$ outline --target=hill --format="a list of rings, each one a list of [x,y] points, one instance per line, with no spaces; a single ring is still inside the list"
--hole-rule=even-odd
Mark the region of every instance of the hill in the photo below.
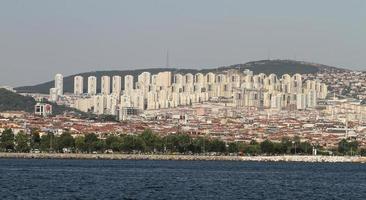
[[[252,70],[255,74],[262,73],[269,74],[273,73],[279,76],[286,74],[290,74],[301,73],[299,74],[316,73],[322,71],[340,71],[345,69],[336,68],[324,65],[305,62],[296,61],[288,60],[264,60],[260,61],[249,62],[244,64],[239,64],[215,68],[205,69],[188,69],[166,68],[153,68],[147,69],[129,70],[117,71],[119,70],[109,71],[100,71],[81,73],[65,77],[64,78],[64,92],[73,93],[73,88],[74,76],[79,75],[84,77],[84,89],[86,90],[88,76],[96,76],[98,81],[98,86],[97,90],[100,91],[100,86],[99,81],[101,77],[105,75],[110,76],[118,75],[123,77],[126,75],[133,75],[136,80],[139,74],[145,71],[155,74],[159,72],[166,71],[170,71],[176,73],[196,73],[221,72],[227,70],[233,69],[237,69],[241,70],[248,69]],[[54,81],[48,81],[50,82],[42,83],[37,85],[31,86],[26,86],[15,88],[19,93],[39,93],[48,94],[50,88],[54,87]]]
[[[36,102],[32,97],[24,96],[15,93],[2,88],[0,88],[0,112],[5,111],[20,111],[33,112]]]
[[[23,111],[31,113],[35,112],[34,111],[34,107],[37,102],[32,97],[28,96],[23,96],[19,94],[10,91],[2,88],[0,88],[0,112],[7,111]],[[62,105],[56,105],[58,104],[47,102],[45,99],[45,102],[51,104],[53,108],[53,114],[56,115],[62,114],[65,112],[72,112],[81,116],[87,117],[87,114],[72,108]]]

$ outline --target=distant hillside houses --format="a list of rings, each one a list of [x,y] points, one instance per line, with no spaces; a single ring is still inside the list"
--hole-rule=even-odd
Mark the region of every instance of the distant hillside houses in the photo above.
[[[328,93],[327,85],[317,80],[307,80],[304,82],[301,74],[295,74],[292,76],[285,74],[279,77],[275,74],[266,75],[265,73],[255,74],[250,70],[247,69],[243,71],[235,70],[228,70],[224,72],[216,73],[209,72],[205,74],[201,73],[188,73],[184,74],[178,73],[173,73],[169,71],[152,74],[149,72],[142,72],[138,76],[136,81],[132,75],[120,76],[102,76],[99,81],[95,76],[88,77],[85,91],[83,76],[74,76],[74,93],[72,96],[71,106],[85,112],[91,112],[101,115],[114,115],[119,116],[122,120],[127,112],[121,112],[127,108],[141,110],[154,110],[172,108],[210,101],[224,102],[227,106],[240,107],[250,107],[256,109],[283,109],[287,108],[298,109],[312,109],[316,107],[318,99],[325,99]],[[59,100],[60,94],[58,91],[62,90],[59,78],[62,76],[58,75],[55,78],[55,88],[51,88],[50,93],[50,100],[55,101]],[[99,83],[102,90],[98,94],[96,89]]]

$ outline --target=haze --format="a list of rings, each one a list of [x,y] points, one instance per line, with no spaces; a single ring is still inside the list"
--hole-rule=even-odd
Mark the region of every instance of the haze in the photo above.
[[[54,1],[42,0],[23,1],[15,0],[2,0],[0,4],[0,85],[9,85],[14,86],[29,85],[51,80],[55,73],[71,74],[96,70],[129,69],[165,66],[167,48],[170,53],[170,65],[174,67],[197,68],[214,67],[270,58],[275,59],[296,59],[352,69],[366,70],[366,2],[361,0],[348,1],[340,0],[305,1],[285,0],[272,1],[216,0],[155,1],[151,0],[140,1],[136,0],[126,1],[72,0]]]

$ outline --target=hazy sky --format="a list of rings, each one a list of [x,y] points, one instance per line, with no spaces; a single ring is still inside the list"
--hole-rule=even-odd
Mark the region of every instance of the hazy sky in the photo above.
[[[10,85],[14,86],[34,84],[52,79],[55,73],[62,73],[67,76],[75,73],[96,70],[128,69],[164,66],[166,62],[166,52],[169,48],[171,66],[199,68],[220,66],[270,58],[275,59],[296,59],[355,69],[366,69],[366,1],[362,0],[247,0],[129,0],[62,0],[58,1],[46,0],[0,0],[0,85]]]

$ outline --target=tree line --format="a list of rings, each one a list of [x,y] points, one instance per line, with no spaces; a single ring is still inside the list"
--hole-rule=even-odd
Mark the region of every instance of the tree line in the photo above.
[[[0,150],[4,152],[32,152],[36,151],[45,152],[59,152],[82,153],[109,153],[113,152],[130,153],[168,153],[191,154],[205,154],[226,155],[230,154],[239,155],[275,155],[292,154],[311,155],[313,152],[313,147],[317,149],[319,154],[323,154],[327,153],[318,146],[314,146],[308,142],[301,142],[299,137],[289,138],[285,137],[279,142],[274,142],[269,140],[265,140],[260,143],[254,140],[249,143],[239,142],[230,142],[228,143],[218,139],[210,139],[206,137],[198,137],[194,138],[186,134],[171,134],[163,137],[153,133],[150,129],[147,129],[140,134],[132,135],[110,135],[104,139],[99,139],[96,134],[91,133],[84,136],[78,136],[74,138],[69,132],[65,132],[58,136],[50,133],[40,136],[38,131],[32,130],[30,135],[20,131],[16,136],[11,129],[7,129],[2,132],[0,139]],[[343,138],[338,145],[338,149],[333,150],[334,154],[343,155],[366,155],[366,149],[360,149],[357,141],[349,141]]]

